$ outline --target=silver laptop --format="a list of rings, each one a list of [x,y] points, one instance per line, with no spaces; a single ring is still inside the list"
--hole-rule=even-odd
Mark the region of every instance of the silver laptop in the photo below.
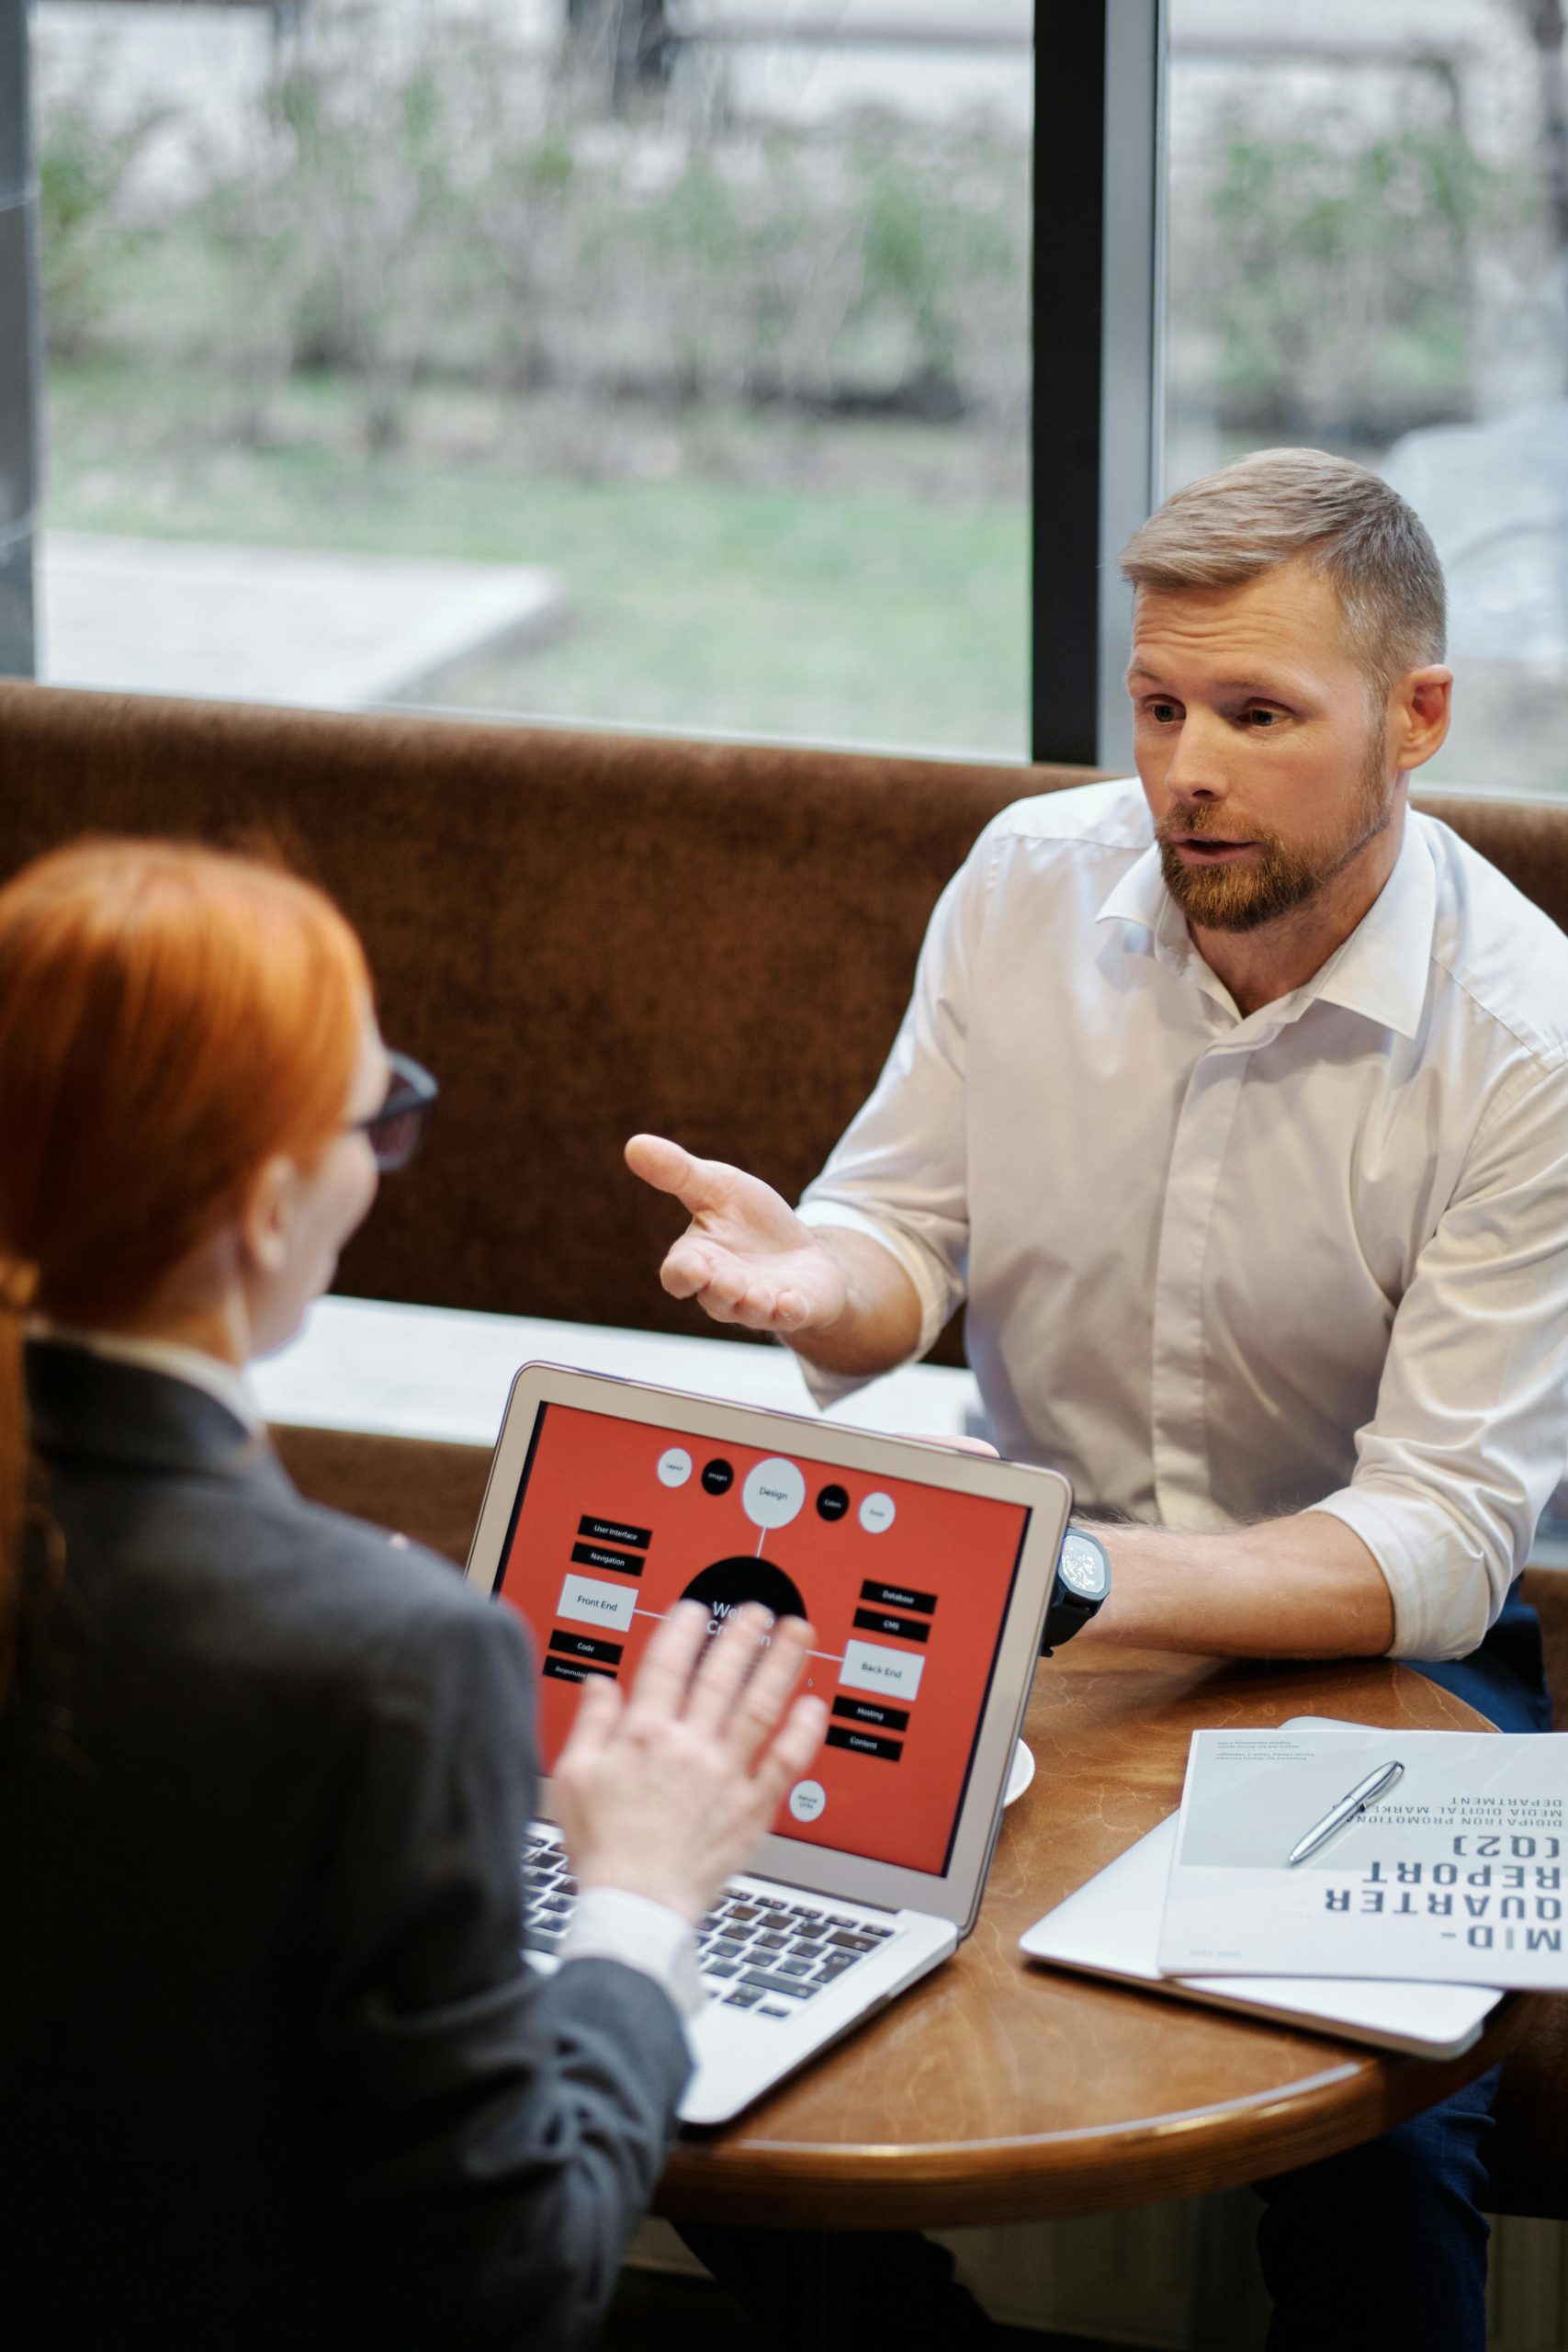
[[[468,1577],[526,1621],[537,1657],[543,1818],[530,1830],[525,1861],[529,1959],[553,1969],[576,1893],[553,1821],[549,1773],[590,1674],[630,1683],[652,1625],[683,1597],[706,1601],[716,1624],[748,1599],[810,1619],[818,1638],[807,1674],[831,1709],[825,1744],[808,1774],[789,1792],[747,1875],[733,1880],[701,1924],[698,1947],[708,2002],[690,2030],[697,2064],[680,2111],[688,2124],[723,2121],[951,1954],[974,1924],[997,1835],[1008,1771],[1031,1689],[1071,1493],[1054,1472],[545,1364],[528,1364],[513,1383],[468,1561]]]

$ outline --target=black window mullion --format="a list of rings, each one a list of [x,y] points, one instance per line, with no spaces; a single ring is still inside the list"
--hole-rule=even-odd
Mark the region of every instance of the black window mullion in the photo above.
[[[1097,580],[1100,539],[1106,0],[1038,0],[1035,10],[1032,367],[1032,748],[1034,760],[1095,763],[1099,735]]]
[[[1032,750],[1035,760],[1121,765],[1128,759],[1121,685],[1130,605],[1115,572],[1115,553],[1156,500],[1163,29],[1161,0],[1036,0],[1032,286]]]

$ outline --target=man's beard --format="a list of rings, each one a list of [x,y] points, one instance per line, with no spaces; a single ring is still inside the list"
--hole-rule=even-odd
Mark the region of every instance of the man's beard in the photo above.
[[[1168,892],[1191,924],[1202,929],[1237,933],[1257,929],[1307,903],[1335,879],[1391,822],[1394,799],[1383,770],[1382,744],[1375,738],[1363,768],[1350,820],[1342,834],[1289,846],[1276,834],[1262,831],[1250,837],[1261,854],[1255,863],[1193,867],[1183,863],[1175,848],[1175,839],[1210,834],[1226,841],[1224,812],[1202,804],[1189,811],[1173,811],[1155,828],[1163,876]]]

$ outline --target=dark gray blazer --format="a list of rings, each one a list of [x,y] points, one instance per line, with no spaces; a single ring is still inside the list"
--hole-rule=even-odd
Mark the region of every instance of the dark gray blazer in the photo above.
[[[568,2346],[592,2336],[664,2155],[688,2061],[675,2009],[653,1981],[613,1962],[580,1961],[540,1981],[521,1963],[519,1849],[534,1795],[531,1664],[518,1622],[479,1598],[446,1564],[301,1499],[273,1456],[215,1400],[184,1383],[52,1344],[28,1350],[35,1437],[63,1540],[63,1583],[52,1608],[37,1600],[48,1572],[35,1547],[21,1673],[0,1725],[0,2326],[17,2352],[90,2346],[280,2352],[409,2346]]]

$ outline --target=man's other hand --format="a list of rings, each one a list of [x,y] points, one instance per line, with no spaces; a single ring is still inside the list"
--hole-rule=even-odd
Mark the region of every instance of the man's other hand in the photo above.
[[[849,1298],[845,1273],[838,1261],[777,1192],[760,1180],[722,1162],[696,1159],[671,1140],[643,1133],[626,1146],[626,1160],[632,1171],[656,1189],[678,1198],[692,1222],[667,1253],[660,1270],[661,1285],[674,1297],[695,1299],[713,1320],[789,1337],[828,1330],[843,1317]]]

